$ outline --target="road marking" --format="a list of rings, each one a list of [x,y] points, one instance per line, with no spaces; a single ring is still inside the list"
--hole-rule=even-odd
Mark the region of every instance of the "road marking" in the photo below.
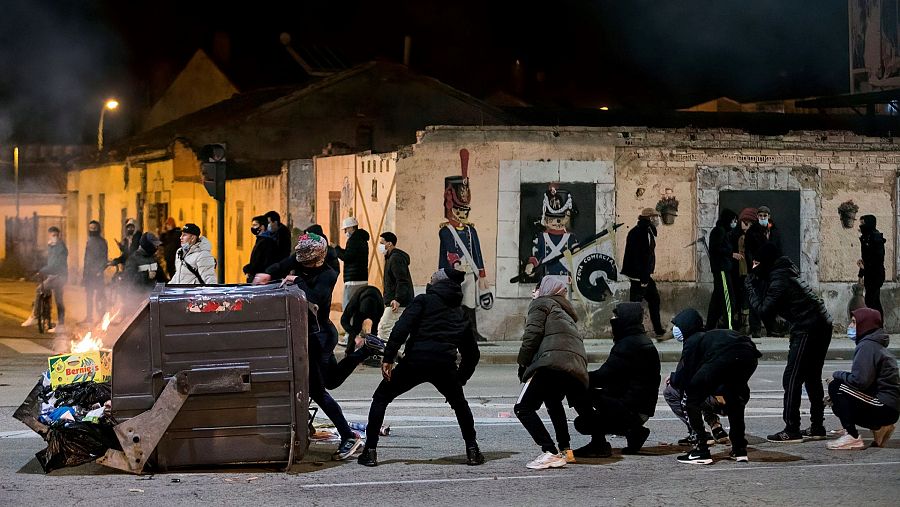
[[[321,488],[344,487],[375,486],[384,485],[413,484],[423,484],[446,483],[496,481],[509,480],[528,480],[540,478],[558,478],[563,476],[555,474],[551,475],[505,476],[464,478],[427,479],[409,480],[374,481],[364,482],[342,483],[312,484],[300,486],[303,488]]]
[[[4,338],[0,340],[0,345],[4,345],[21,354],[37,354],[49,356],[55,355],[54,354],[53,350],[42,346],[28,339],[20,339]]]
[[[727,471],[750,470],[776,469],[781,470],[792,468],[813,468],[836,467],[869,466],[887,466],[900,465],[900,461],[891,461],[889,462],[861,463],[844,463],[822,464],[774,466],[753,466],[729,468],[713,468],[699,469],[699,471],[705,471],[718,472]]]
[[[0,432],[0,439],[10,438],[14,439],[23,438],[42,438],[40,435],[30,430],[21,430],[17,431],[12,431]]]

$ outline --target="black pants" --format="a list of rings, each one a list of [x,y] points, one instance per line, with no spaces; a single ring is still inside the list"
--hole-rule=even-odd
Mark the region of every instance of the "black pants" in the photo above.
[[[714,287],[708,307],[707,320],[707,329],[714,329],[719,328],[719,321],[724,317],[726,321],[725,328],[729,329],[733,329],[733,323],[736,319],[738,310],[733,307],[732,289],[733,285],[729,272],[721,271],[713,272]]]
[[[331,372],[335,359],[332,352],[322,353],[316,346],[310,346],[309,375],[309,394],[311,398],[334,424],[337,431],[344,440],[354,438],[355,434],[349,426],[340,406],[326,390],[326,380]]]
[[[853,387],[843,383],[835,378],[829,385],[828,390],[833,405],[832,408],[835,415],[839,418],[844,429],[855,438],[859,436],[856,425],[871,429],[877,429],[883,426],[896,423],[900,415],[896,409],[883,405],[878,405],[868,400],[868,396]]]
[[[565,373],[544,368],[535,372],[525,384],[514,407],[515,414],[535,442],[545,452],[557,453],[558,449],[537,413],[542,404],[546,406],[556,437],[559,448],[570,448],[570,437],[566,415],[562,401],[564,397],[580,411],[584,406],[586,389],[578,380]]]
[[[392,371],[391,380],[382,380],[374,392],[367,423],[369,428],[380,428],[383,424],[386,408],[393,400],[417,386],[426,382],[432,384],[447,401],[455,413],[464,440],[467,446],[476,444],[476,434],[473,415],[464,395],[463,388],[458,379],[456,365],[448,361],[415,361],[405,360],[396,365]],[[376,449],[379,439],[378,431],[367,432],[366,448]]]
[[[324,387],[329,390],[338,388],[355,370],[363,361],[372,355],[372,350],[363,347],[358,350],[349,353],[344,356],[341,361],[337,361],[334,355],[330,354],[325,360],[323,373]]]
[[[591,389],[588,394],[590,402],[595,411],[592,415],[583,415],[579,411],[579,416],[575,421],[575,429],[583,434],[591,435],[594,444],[606,441],[605,436],[610,434],[627,436],[632,431],[643,426],[647,419],[624,405],[620,399],[604,393],[602,389]]]
[[[660,314],[660,298],[655,281],[651,278],[647,286],[642,287],[640,282],[632,280],[630,286],[630,302],[639,302],[646,300],[648,304],[650,318],[656,334],[663,334],[665,331],[661,323]]]
[[[94,317],[94,309],[96,308],[98,312],[102,312],[105,305],[105,298],[103,282],[85,283],[86,301],[86,321],[92,321]]]
[[[730,425],[729,438],[734,450],[745,450],[747,446],[745,431],[744,412],[746,404],[749,399],[749,389],[748,382],[757,367],[758,363],[755,353],[744,353],[705,364],[698,369],[685,389],[685,409],[694,434],[703,435],[705,431],[702,416],[702,410],[709,397],[719,391],[725,400],[725,406]],[[707,449],[706,439],[700,438],[697,445],[701,449]]]
[[[866,307],[877,310],[882,315],[882,320],[884,317],[883,309],[880,296],[881,288],[884,282],[884,278],[869,280],[868,278],[864,278],[865,293],[865,299]]]
[[[58,325],[60,326],[64,325],[65,321],[64,289],[66,283],[66,279],[55,278],[51,280],[44,282],[44,291],[51,291],[52,297],[56,302]],[[40,298],[41,286],[36,287],[35,299],[32,311],[32,316],[37,317],[36,312],[38,306],[38,302]]]
[[[824,362],[831,339],[832,327],[826,322],[822,322],[809,329],[792,329],[790,338],[788,359],[783,376],[784,399],[783,418],[788,432],[800,432],[800,409],[802,389],[805,386],[810,404],[810,415],[811,425],[818,427],[824,425],[824,390],[821,379]]]

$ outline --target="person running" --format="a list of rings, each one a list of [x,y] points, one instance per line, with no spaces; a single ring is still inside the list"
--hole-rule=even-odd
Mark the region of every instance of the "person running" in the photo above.
[[[369,413],[367,428],[381,428],[384,419],[386,408],[394,399],[423,383],[431,383],[447,401],[455,413],[466,446],[467,466],[482,465],[485,460],[478,446],[473,416],[464,394],[463,387],[472,376],[481,355],[473,331],[461,308],[463,295],[461,286],[465,273],[452,269],[442,269],[433,274],[424,294],[416,296],[398,320],[391,334],[385,349],[382,366],[383,379],[375,391]],[[378,466],[377,452],[378,433],[372,431],[358,460],[359,465]],[[394,363],[400,348],[405,344],[404,356],[395,368]],[[459,366],[455,365],[458,352],[461,357]]]
[[[652,208],[645,208],[640,215],[636,226],[629,231],[627,237],[621,272],[630,279],[630,288],[629,301],[635,302],[647,301],[653,330],[657,337],[662,337],[665,333],[660,320],[660,298],[655,281],[651,278],[655,270],[656,258],[655,253],[657,230],[659,223],[659,212]]]
[[[536,298],[532,300],[528,309],[522,343],[518,354],[519,380],[525,383],[514,407],[515,414],[535,442],[541,449],[541,454],[525,466],[531,469],[561,468],[569,461],[574,461],[574,455],[571,450],[567,419],[562,400],[564,396],[571,406],[583,411],[588,383],[587,358],[582,335],[577,326],[578,317],[570,302],[566,299],[567,288],[565,283],[553,276],[546,276],[542,279]],[[546,406],[556,435],[556,446],[537,413],[542,404]]]
[[[859,224],[861,256],[857,263],[859,270],[858,276],[862,281],[865,288],[865,299],[866,307],[876,310],[883,316],[884,314],[879,293],[886,277],[884,261],[886,240],[881,232],[876,229],[877,221],[875,215],[865,215],[860,218],[860,226]]]
[[[764,322],[779,315],[790,324],[789,354],[783,377],[784,399],[783,418],[786,426],[782,431],[768,436],[767,440],[773,442],[794,443],[801,442],[805,439],[825,439],[824,414],[824,391],[821,379],[824,362],[832,334],[832,319],[823,302],[800,277],[799,270],[787,256],[780,256],[780,251],[776,245],[768,242],[755,253],[754,266],[745,281],[750,306]],[[801,431],[800,407],[802,390],[804,385],[810,402],[810,427]]]
[[[685,407],[693,432],[699,436],[705,433],[702,417],[702,404],[711,396],[721,392],[725,402],[730,426],[729,437],[732,447],[729,457],[740,462],[748,462],[744,417],[744,408],[750,397],[749,380],[756,369],[760,354],[750,337],[731,330],[718,329],[702,332],[702,327],[696,327],[697,322],[703,323],[699,313],[693,309],[685,309],[672,320],[684,340],[682,356],[683,366],[671,379],[671,384],[678,389],[683,389],[686,395]],[[706,438],[698,438],[695,448],[688,453],[677,457],[677,462],[693,464],[712,464]],[[688,328],[687,334],[679,325],[684,325]]]
[[[872,429],[874,436],[874,446],[884,447],[891,436],[900,415],[900,379],[896,358],[888,349],[889,337],[882,327],[882,316],[876,309],[862,308],[853,311],[847,335],[857,343],[850,371],[834,371],[828,390],[834,414],[839,418],[846,434],[834,441],[827,444],[827,449],[838,450],[863,449],[865,445],[857,430],[857,425]]]
[[[718,220],[709,235],[709,260],[713,278],[713,290],[708,307],[707,318],[707,326],[709,330],[721,327],[733,330],[733,325],[737,318],[737,312],[733,305],[733,284],[731,278],[732,265],[734,252],[731,237],[732,232],[737,226],[737,215],[729,209],[723,209]],[[719,321],[724,318],[724,322]]]

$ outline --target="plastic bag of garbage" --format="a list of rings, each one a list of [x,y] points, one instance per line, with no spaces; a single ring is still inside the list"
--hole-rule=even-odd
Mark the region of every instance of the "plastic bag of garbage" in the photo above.
[[[111,423],[101,419],[100,424],[96,424],[73,421],[59,421],[50,426],[47,438],[47,448],[36,453],[36,458],[46,473],[63,467],[80,465],[92,461],[105,454],[106,450],[110,448],[121,450]]]
[[[13,417],[23,423],[37,433],[46,438],[48,427],[40,419],[44,414],[43,405],[49,392],[49,383],[45,387],[43,376],[28,394],[20,407],[14,412]]]
[[[56,406],[78,406],[87,410],[96,404],[102,404],[111,399],[111,387],[110,383],[103,383],[86,382],[82,383],[72,384],[58,387],[55,392],[57,400]]]

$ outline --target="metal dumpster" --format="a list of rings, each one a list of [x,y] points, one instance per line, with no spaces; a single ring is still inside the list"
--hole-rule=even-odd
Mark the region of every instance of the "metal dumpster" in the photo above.
[[[124,331],[114,345],[112,357],[112,415],[120,422],[115,429],[123,451],[111,450],[98,462],[133,473],[140,473],[146,469],[164,470],[174,467],[258,463],[284,463],[288,466],[303,455],[308,446],[308,403],[307,304],[304,293],[296,287],[275,285],[167,286],[160,284],[125,324]]]

